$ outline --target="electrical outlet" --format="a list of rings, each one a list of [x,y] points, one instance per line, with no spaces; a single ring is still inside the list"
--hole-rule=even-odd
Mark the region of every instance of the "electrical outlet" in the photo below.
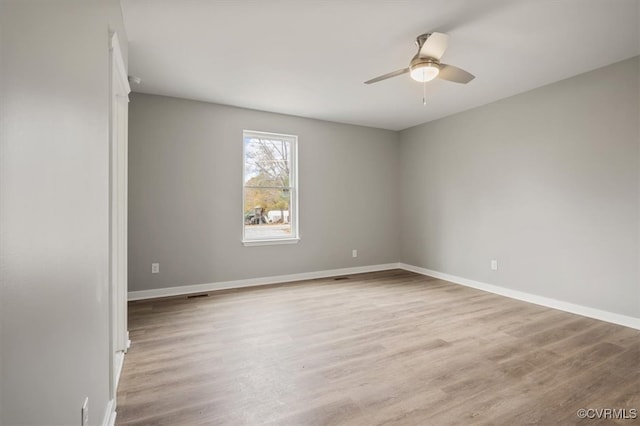
[[[81,413],[82,417],[81,418],[81,426],[88,426],[89,422],[88,401],[88,397],[86,397],[82,406]]]
[[[352,256],[353,258],[357,258],[358,256],[358,254],[357,249],[353,249],[352,252]]]
[[[159,263],[152,263],[151,268],[151,272],[155,274],[159,273]]]
[[[495,270],[494,271],[498,270],[498,261],[496,260],[491,260],[491,270]]]

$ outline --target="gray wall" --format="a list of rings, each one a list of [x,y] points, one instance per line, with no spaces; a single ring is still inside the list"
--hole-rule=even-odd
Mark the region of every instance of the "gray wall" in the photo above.
[[[126,40],[118,1],[4,1],[0,3],[0,110],[0,300],[0,425],[79,425],[82,402],[88,395],[90,424],[101,424],[108,403],[109,357],[108,275],[109,125],[109,27],[117,29],[126,54]]]
[[[394,262],[399,261],[398,214],[398,136],[396,132],[333,123],[160,96],[133,94],[130,107],[129,168],[129,291],[261,277]],[[242,129],[294,134],[298,135],[300,220],[300,243],[292,245],[244,247],[242,243]],[[160,262],[160,274],[151,274],[151,262]],[[352,258],[350,251],[358,248],[359,258]]]
[[[402,193],[401,260],[408,264],[569,302],[632,316],[640,316],[639,238],[640,169],[639,158],[639,62],[638,57],[472,110],[402,131],[400,135],[400,188]],[[490,259],[498,259],[499,271],[490,271]]]

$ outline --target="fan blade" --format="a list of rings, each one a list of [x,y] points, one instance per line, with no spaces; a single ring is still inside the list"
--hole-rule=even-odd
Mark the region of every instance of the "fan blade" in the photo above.
[[[420,50],[419,55],[421,57],[426,57],[433,58],[439,60],[442,56],[447,48],[449,36],[443,33],[433,32],[427,39],[423,44]]]
[[[438,78],[453,82],[466,84],[475,78],[475,76],[464,70],[454,66],[446,64],[440,64],[440,70],[438,76]]]
[[[385,74],[369,80],[364,83],[366,84],[370,84],[378,82],[387,79],[401,75],[409,72],[409,68],[405,68],[405,69],[398,70],[390,73]]]

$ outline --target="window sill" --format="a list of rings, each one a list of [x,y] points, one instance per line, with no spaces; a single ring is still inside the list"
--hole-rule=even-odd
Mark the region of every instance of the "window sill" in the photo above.
[[[257,246],[272,245],[295,244],[299,242],[300,238],[286,238],[288,239],[283,239],[261,240],[243,240],[242,243],[245,246]]]

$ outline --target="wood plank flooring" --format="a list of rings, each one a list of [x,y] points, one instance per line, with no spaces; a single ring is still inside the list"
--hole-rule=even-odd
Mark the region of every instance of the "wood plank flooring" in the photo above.
[[[321,279],[288,284],[215,292],[200,298],[178,298],[130,303],[129,318],[132,346],[125,360],[118,393],[117,425],[423,425],[478,424],[514,425],[527,424],[638,424],[640,420],[640,331],[518,301],[404,271],[397,270],[349,276],[344,280]],[[638,409],[638,419],[582,419],[575,414],[579,408],[624,408],[628,418]]]

